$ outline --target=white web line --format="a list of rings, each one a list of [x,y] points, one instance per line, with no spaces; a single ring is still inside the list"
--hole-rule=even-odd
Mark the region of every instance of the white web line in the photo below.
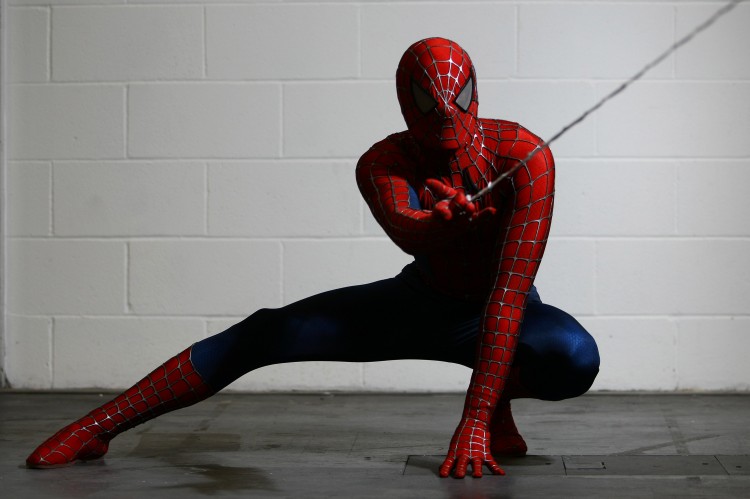
[[[732,0],[682,38],[673,44],[669,48],[616,88],[556,133],[547,141],[539,145],[522,160],[492,181],[485,187],[473,195],[466,196],[469,201],[473,201],[487,194],[500,182],[511,175],[520,168],[526,165],[528,161],[540,151],[551,144],[609,101],[639,79],[647,72],[665,59],[710,26],[745,0]]]

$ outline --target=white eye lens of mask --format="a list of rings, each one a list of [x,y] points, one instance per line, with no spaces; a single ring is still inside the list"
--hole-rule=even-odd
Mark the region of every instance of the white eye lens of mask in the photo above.
[[[456,105],[463,111],[466,112],[470,106],[473,95],[473,80],[474,79],[470,78],[455,100]]]
[[[414,82],[412,80],[412,91],[415,103],[417,107],[421,113],[425,114],[431,110],[436,106],[436,102],[427,92]]]

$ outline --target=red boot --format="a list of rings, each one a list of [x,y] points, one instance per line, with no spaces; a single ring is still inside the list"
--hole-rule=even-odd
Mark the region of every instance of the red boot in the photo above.
[[[490,449],[493,456],[513,456],[518,457],[525,456],[528,449],[525,441],[518,431],[513,419],[510,406],[510,401],[505,399],[501,399],[496,407],[490,422],[489,429],[491,438],[490,445]]]
[[[25,462],[29,468],[52,468],[70,465],[77,460],[90,460],[99,458],[106,454],[110,440],[120,433],[146,421],[172,410],[191,405],[211,396],[214,392],[203,380],[192,364],[190,357],[191,346],[155,370],[135,385],[112,400],[59,431],[34,450]]]

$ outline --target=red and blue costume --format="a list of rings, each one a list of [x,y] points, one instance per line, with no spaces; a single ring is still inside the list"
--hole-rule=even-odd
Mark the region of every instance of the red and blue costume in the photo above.
[[[478,118],[477,79],[469,55],[453,41],[434,37],[414,43],[402,56],[396,76],[398,97],[408,130],[390,136],[372,146],[361,158],[355,171],[358,185],[373,214],[390,238],[415,260],[393,278],[323,293],[277,309],[262,309],[223,332],[193,345],[124,393],[53,435],[30,455],[26,464],[36,468],[54,467],[103,456],[111,439],[117,434],[157,415],[201,401],[251,370],[271,364],[315,360],[363,362],[402,359],[424,359],[460,363],[473,369],[463,413],[439,474],[464,477],[470,463],[474,476],[481,476],[484,464],[494,473],[503,474],[492,454],[525,454],[526,446],[513,423],[508,400],[523,396],[555,401],[586,393],[598,372],[599,358],[595,341],[576,320],[561,310],[541,302],[533,284],[549,234],[554,194],[554,159],[542,140],[515,122]],[[511,168],[514,172],[483,197],[471,197]]]

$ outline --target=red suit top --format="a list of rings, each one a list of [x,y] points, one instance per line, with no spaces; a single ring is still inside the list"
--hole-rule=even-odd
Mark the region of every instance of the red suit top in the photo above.
[[[475,364],[462,417],[440,474],[446,477],[455,464],[455,475],[463,476],[468,462],[480,476],[483,462],[495,473],[502,473],[490,454],[487,425],[509,374],[527,298],[543,254],[550,227],[554,189],[554,159],[542,140],[515,122],[477,117],[477,90],[475,70],[467,53],[453,41],[432,37],[413,44],[403,55],[396,75],[398,98],[409,130],[392,135],[374,145],[359,160],[356,172],[358,185],[376,220],[400,248],[415,257],[423,279],[437,290],[456,297],[485,303]],[[536,153],[488,194],[472,202],[467,198],[522,161],[538,148]],[[409,200],[415,193],[420,203]]]

